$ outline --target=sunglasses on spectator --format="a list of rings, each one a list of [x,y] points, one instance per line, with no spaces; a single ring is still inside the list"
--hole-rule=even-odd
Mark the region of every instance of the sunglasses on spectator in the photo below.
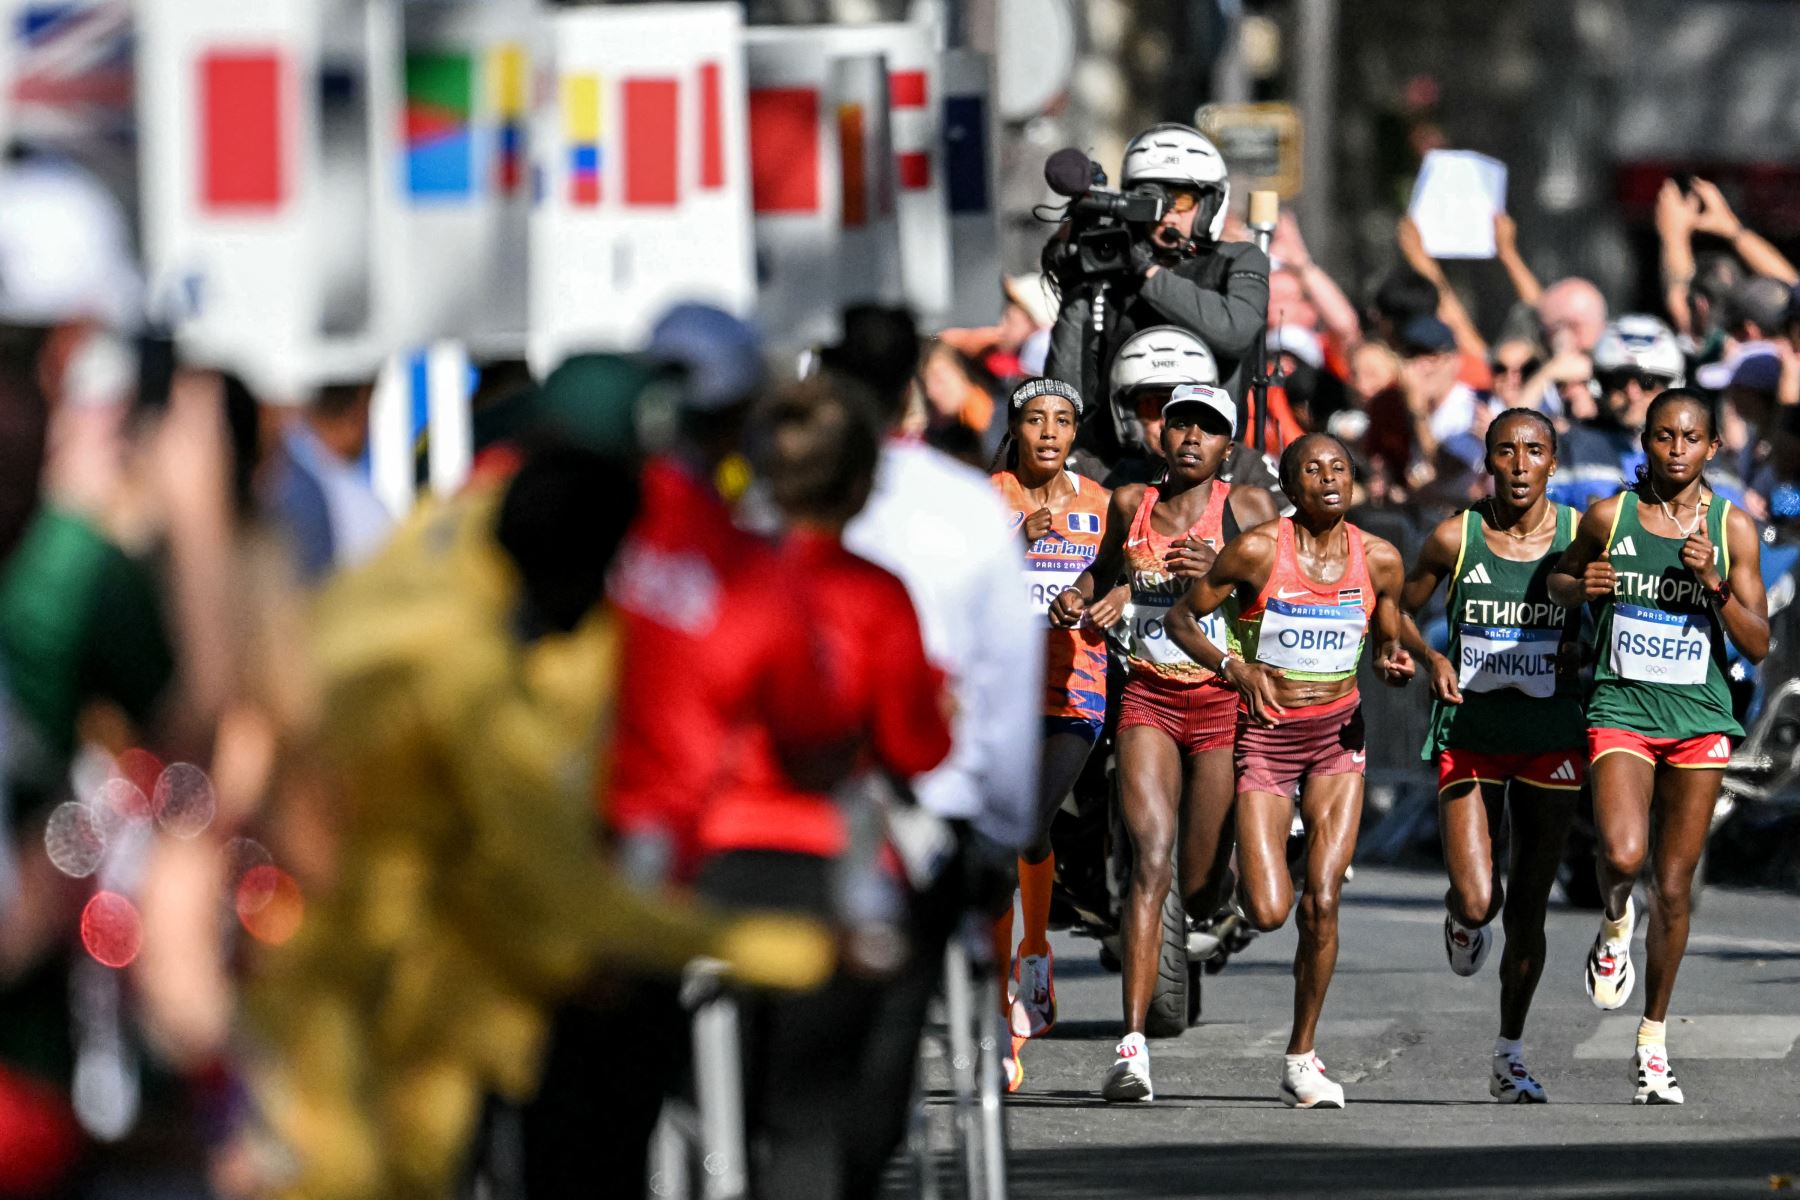
[[[1634,380],[1642,391],[1658,391],[1668,386],[1670,381],[1663,377],[1636,370],[1625,369],[1599,373],[1595,376],[1606,391],[1621,391]]]
[[[1146,183],[1137,190],[1162,196],[1168,210],[1178,214],[1184,214],[1197,208],[1201,196],[1196,190],[1175,185],[1156,183]]]
[[[1512,365],[1496,360],[1490,363],[1493,374],[1500,376],[1508,376],[1515,375],[1522,379],[1527,378],[1536,372],[1542,364],[1537,358],[1530,358],[1516,365]]]
[[[1172,388],[1152,388],[1138,392],[1133,398],[1135,413],[1140,420],[1147,420],[1160,417],[1164,406],[1170,399]]]

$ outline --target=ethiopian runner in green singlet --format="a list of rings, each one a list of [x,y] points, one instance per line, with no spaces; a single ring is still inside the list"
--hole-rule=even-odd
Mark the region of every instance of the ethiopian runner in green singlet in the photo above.
[[[1447,580],[1448,656],[1427,646],[1409,617],[1405,631],[1408,648],[1427,665],[1434,702],[1431,731],[1421,755],[1438,765],[1441,838],[1450,882],[1444,926],[1445,951],[1456,974],[1474,975],[1491,946],[1490,921],[1503,914],[1505,946],[1500,965],[1500,1031],[1490,1064],[1489,1093],[1501,1102],[1544,1102],[1547,1093],[1523,1065],[1524,1024],[1544,965],[1546,906],[1585,769],[1585,721],[1575,673],[1581,607],[1558,604],[1548,594],[1549,575],[1574,535],[1579,513],[1550,501],[1544,492],[1556,465],[1555,428],[1537,411],[1513,408],[1493,420],[1486,433],[1486,466],[1494,482],[1493,497],[1437,525],[1407,577],[1401,606],[1415,615]],[[1502,884],[1498,849],[1510,806],[1509,892]]]
[[[1702,471],[1719,449],[1715,412],[1707,397],[1672,388],[1649,405],[1643,441],[1648,463],[1635,488],[1591,507],[1549,581],[1551,598],[1567,606],[1588,600],[1596,612],[1596,681],[1588,709],[1588,734],[1598,846],[1597,873],[1606,909],[1586,966],[1586,989],[1598,1007],[1615,1010],[1628,1000],[1636,979],[1629,949],[1635,916],[1631,890],[1648,858],[1655,882],[1647,941],[1646,994],[1634,1069],[1636,1104],[1683,1102],[1669,1062],[1663,1028],[1676,975],[1687,943],[1692,883],[1738,725],[1723,674],[1726,638],[1752,663],[1763,660],[1770,644],[1755,524],[1708,488]],[[1652,809],[1658,834],[1651,846]]]

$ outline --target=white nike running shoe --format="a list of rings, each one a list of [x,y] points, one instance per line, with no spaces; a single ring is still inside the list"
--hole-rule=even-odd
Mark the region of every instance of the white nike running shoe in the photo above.
[[[1009,1010],[1011,1032],[1015,1037],[1032,1038],[1041,1036],[1054,1026],[1057,1018],[1052,956],[1047,953],[1042,956],[1032,955],[1022,956],[1015,960],[1014,975],[1017,982],[1016,993]]]
[[[1614,1011],[1624,1005],[1632,993],[1635,982],[1635,971],[1630,959],[1630,944],[1635,921],[1634,901],[1628,897],[1620,933],[1616,929],[1613,937],[1608,936],[1609,922],[1603,918],[1601,929],[1586,960],[1585,977],[1586,991],[1597,1008]]]
[[[1478,972],[1490,950],[1492,939],[1489,929],[1485,926],[1470,928],[1463,925],[1453,915],[1446,913],[1444,924],[1445,949],[1452,971],[1459,976],[1472,976]]]
[[[1325,1066],[1315,1053],[1297,1061],[1285,1057],[1280,1088],[1281,1099],[1291,1108],[1345,1108],[1345,1098],[1342,1086],[1330,1080],[1325,1073]]]
[[[1146,1102],[1155,1099],[1150,1074],[1148,1049],[1144,1034],[1131,1032],[1116,1047],[1117,1060],[1104,1078],[1101,1091],[1104,1099],[1110,1102]]]
[[[1495,1054],[1491,1060],[1490,1094],[1501,1103],[1515,1103],[1534,1104],[1547,1102],[1547,1095],[1543,1087],[1531,1076],[1520,1058],[1505,1054]]]
[[[1682,1104],[1684,1099],[1683,1093],[1673,1073],[1665,1044],[1649,1044],[1636,1047],[1635,1064],[1636,1091],[1632,1102],[1637,1105]]]

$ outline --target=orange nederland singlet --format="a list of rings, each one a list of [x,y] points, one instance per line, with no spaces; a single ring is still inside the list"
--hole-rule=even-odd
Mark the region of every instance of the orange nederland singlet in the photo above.
[[[1223,521],[1231,486],[1214,478],[1207,486],[1213,488],[1201,518],[1180,535],[1165,536],[1154,531],[1150,517],[1159,499],[1159,489],[1148,485],[1132,522],[1124,551],[1132,598],[1127,615],[1131,629],[1130,670],[1133,675],[1146,675],[1177,682],[1202,683],[1216,680],[1214,674],[1190,658],[1165,632],[1167,610],[1185,594],[1191,581],[1169,574],[1165,559],[1174,542],[1187,539],[1200,541],[1216,550],[1223,546]],[[1229,600],[1225,607],[1200,621],[1203,634],[1216,645],[1235,650]]]
[[[1104,633],[1085,624],[1069,631],[1049,626],[1048,606],[1093,563],[1104,531],[1110,491],[1067,470],[1064,475],[1075,486],[1075,495],[1052,506],[1052,529],[1027,547],[1024,580],[1027,596],[1036,620],[1046,629],[1047,650],[1043,715],[1098,721],[1105,717],[1107,651]],[[991,477],[1011,515],[1012,527],[1017,530],[1036,508],[1011,470],[997,473]]]
[[[1376,599],[1375,590],[1368,573],[1361,530],[1345,522],[1348,540],[1346,569],[1340,579],[1330,584],[1317,583],[1304,574],[1297,559],[1292,518],[1280,519],[1276,562],[1264,587],[1238,621],[1245,659],[1281,668],[1289,678],[1308,681],[1335,681],[1355,676]]]

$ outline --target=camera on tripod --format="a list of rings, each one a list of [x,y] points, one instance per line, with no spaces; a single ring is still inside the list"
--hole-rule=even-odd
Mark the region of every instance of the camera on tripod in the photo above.
[[[1157,189],[1147,188],[1123,193],[1106,189],[1107,177],[1103,169],[1080,150],[1067,147],[1052,154],[1045,163],[1045,180],[1051,190],[1072,200],[1062,215],[1072,225],[1066,261],[1085,280],[1106,280],[1131,273],[1132,224],[1154,225],[1162,219],[1168,199]]]

